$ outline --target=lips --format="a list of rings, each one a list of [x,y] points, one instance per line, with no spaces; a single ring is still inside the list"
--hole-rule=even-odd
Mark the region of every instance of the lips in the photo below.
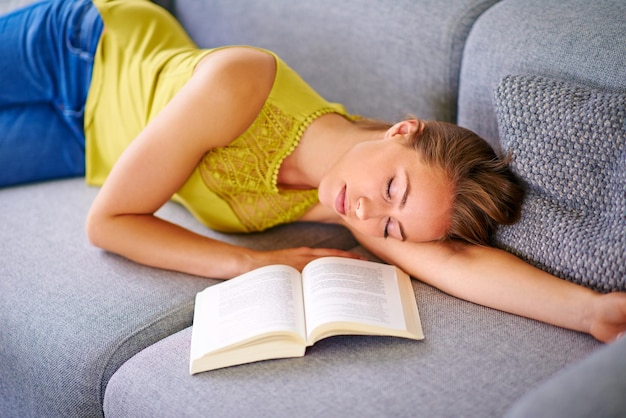
[[[345,215],[346,213],[345,203],[346,191],[346,186],[344,186],[340,191],[337,196],[335,200],[335,208],[337,212],[341,215]]]

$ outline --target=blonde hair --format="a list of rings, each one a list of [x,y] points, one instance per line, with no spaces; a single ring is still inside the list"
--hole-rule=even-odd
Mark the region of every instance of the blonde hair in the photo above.
[[[491,235],[499,224],[507,225],[517,222],[520,216],[521,204],[525,194],[522,185],[509,168],[510,156],[500,157],[486,141],[471,131],[450,123],[431,121],[424,121],[424,130],[411,136],[408,145],[417,151],[427,164],[443,169],[453,187],[453,200],[449,227],[445,239],[458,239],[478,245],[487,245]]]

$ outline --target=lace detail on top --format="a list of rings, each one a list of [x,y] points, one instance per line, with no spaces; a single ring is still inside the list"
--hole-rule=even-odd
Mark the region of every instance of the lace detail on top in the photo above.
[[[206,186],[227,202],[248,231],[261,231],[279,224],[295,221],[303,216],[305,212],[318,202],[317,190],[280,190],[277,185],[278,172],[283,161],[297,146],[304,132],[313,120],[324,114],[336,112],[335,108],[327,107],[318,110],[302,122],[268,102],[263,107],[259,115],[246,132],[226,147],[213,149],[204,156],[199,167],[200,174]]]

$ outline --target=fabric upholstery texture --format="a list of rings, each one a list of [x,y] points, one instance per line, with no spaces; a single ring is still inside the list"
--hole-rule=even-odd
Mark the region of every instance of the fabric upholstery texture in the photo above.
[[[511,76],[503,79],[495,92],[495,108],[501,135],[502,148],[513,155],[512,168],[527,185],[528,195],[523,205],[521,221],[514,225],[500,228],[496,238],[497,244],[535,265],[558,276],[599,291],[626,290],[626,94],[609,93],[566,82],[535,76]]]
[[[38,1],[39,0],[3,0],[1,1],[0,2],[0,14],[4,14],[16,9]]]
[[[532,390],[515,403],[511,410],[506,414],[506,418],[623,418],[626,411],[626,378],[626,360],[626,337],[598,350],[580,362],[556,374],[540,386]]]
[[[218,281],[146,267],[97,249],[87,242],[84,230],[84,221],[97,189],[85,186],[83,178],[0,189],[0,206],[7,220],[0,223],[0,308],[0,415],[12,417],[37,416],[101,416],[104,391],[109,378],[126,359],[151,344],[192,324],[194,296],[197,292]],[[217,234],[203,227],[182,207],[168,202],[158,215],[202,234],[255,248],[281,248],[300,245],[352,248],[356,242],[344,228],[312,224],[292,225],[246,236]]]
[[[424,119],[455,121],[458,84],[463,44],[472,25],[480,14],[498,0],[447,0],[444,5],[438,0],[423,0],[416,4],[413,0],[364,3],[358,0],[324,0],[295,2],[291,0],[253,1],[243,0],[215,1],[175,0],[174,6],[175,13],[199,45],[205,47],[235,44],[249,44],[273,50],[292,67],[327,100],[343,103],[350,113],[387,120],[391,122],[402,119],[409,113]]]
[[[342,336],[329,338],[318,342],[301,358],[265,361],[211,371],[190,376],[188,371],[191,327],[146,348],[122,366],[108,383],[103,408],[107,418],[135,416],[298,417],[450,417],[479,418],[503,416],[508,407],[527,391],[567,365],[572,364],[602,346],[592,337],[480,306],[454,298],[418,281],[412,281],[426,338],[421,341],[384,337]]]
[[[594,0],[591,5],[588,0],[503,0],[490,8],[478,18],[469,35],[464,49],[460,76],[457,124],[472,130],[483,137],[497,149],[499,145],[498,127],[493,102],[493,92],[502,78],[514,74],[530,74],[566,80],[618,92],[626,91],[626,26],[623,21],[626,14],[626,3],[622,0]]]

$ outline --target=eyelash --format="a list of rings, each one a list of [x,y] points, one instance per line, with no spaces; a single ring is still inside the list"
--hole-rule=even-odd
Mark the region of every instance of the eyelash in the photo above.
[[[393,177],[389,177],[387,181],[385,192],[386,197],[389,199],[391,198],[390,193],[390,191],[391,185],[393,181]]]
[[[389,200],[391,200],[390,190],[392,182],[393,182],[393,177],[389,177],[387,181],[385,192],[386,198]],[[389,235],[388,231],[390,222],[391,220],[392,219],[388,218],[385,224],[383,235],[384,239],[387,239]]]

